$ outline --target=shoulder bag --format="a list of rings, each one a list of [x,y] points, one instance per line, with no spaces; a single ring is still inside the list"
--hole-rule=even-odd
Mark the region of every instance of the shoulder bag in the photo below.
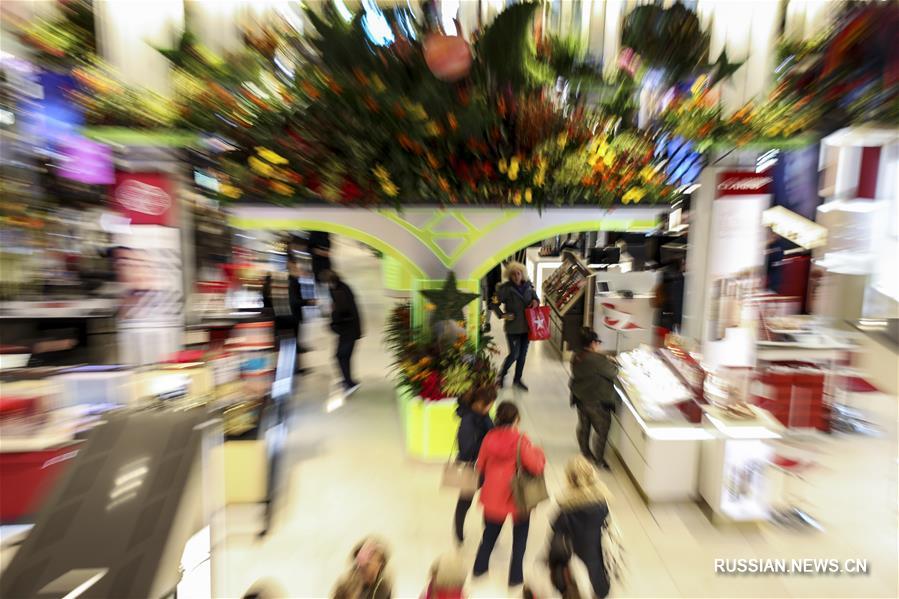
[[[529,473],[521,465],[521,446],[523,435],[518,438],[516,454],[516,470],[511,482],[513,496],[516,506],[521,513],[528,513],[543,501],[549,498],[546,482],[543,474],[535,475]]]
[[[456,439],[451,450],[449,458],[444,467],[441,482],[441,488],[449,488],[458,489],[463,497],[473,497],[479,487],[480,480],[480,476],[475,464],[456,460],[453,458],[456,454],[455,450],[457,443]]]

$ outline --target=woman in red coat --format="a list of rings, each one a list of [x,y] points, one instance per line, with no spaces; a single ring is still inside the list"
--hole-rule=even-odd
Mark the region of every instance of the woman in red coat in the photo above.
[[[487,434],[482,443],[476,466],[485,478],[480,493],[480,502],[484,509],[485,526],[483,536],[478,550],[473,572],[474,576],[481,576],[487,572],[491,554],[506,518],[511,516],[513,521],[513,547],[508,581],[510,587],[523,584],[523,562],[529,528],[529,513],[519,513],[513,498],[511,482],[515,474],[519,442],[522,467],[531,474],[538,475],[542,473],[545,465],[545,457],[541,449],[532,445],[529,438],[518,430],[519,412],[514,403],[505,401],[498,406],[495,421],[495,427]]]

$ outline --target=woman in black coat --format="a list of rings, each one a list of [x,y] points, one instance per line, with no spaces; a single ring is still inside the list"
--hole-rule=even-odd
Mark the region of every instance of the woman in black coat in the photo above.
[[[599,479],[596,469],[588,459],[582,456],[575,456],[566,467],[567,488],[558,500],[560,511],[552,525],[555,542],[560,537],[568,538],[573,551],[583,562],[587,568],[594,593],[597,597],[604,598],[609,594],[610,583],[603,557],[601,542],[603,528],[609,513],[608,502],[609,492]]]
[[[329,286],[332,300],[331,323],[331,329],[338,337],[336,357],[343,379],[343,386],[347,394],[354,392],[358,387],[358,383],[353,379],[351,371],[351,361],[356,341],[362,337],[362,328],[361,317],[351,288],[333,271],[325,271],[323,278]]]
[[[601,343],[598,336],[592,329],[584,328],[581,332],[581,349],[572,357],[570,386],[572,406],[576,407],[578,414],[577,440],[582,454],[600,467],[608,469],[608,465],[604,459],[604,452],[613,414],[616,404],[616,392],[613,386],[618,374],[618,369],[611,359],[600,352]],[[592,432],[596,434],[593,448],[590,441]]]
[[[460,419],[460,424],[457,433],[457,442],[458,448],[457,461],[464,462],[474,467],[484,438],[494,425],[489,413],[497,395],[495,388],[479,388],[468,397],[460,398],[456,412]],[[454,521],[454,529],[457,540],[460,544],[464,541],[464,524],[467,513],[473,501],[473,497],[460,493],[455,512]]]

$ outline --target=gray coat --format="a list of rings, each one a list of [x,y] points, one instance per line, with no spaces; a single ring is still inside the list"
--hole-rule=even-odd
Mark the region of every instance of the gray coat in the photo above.
[[[493,305],[494,312],[501,318],[506,314],[514,314],[514,319],[505,321],[504,328],[506,334],[523,334],[528,333],[528,328],[525,311],[533,301],[540,301],[531,282],[526,280],[522,293],[512,282],[506,281],[496,287],[496,296]],[[499,308],[504,305],[504,311]]]

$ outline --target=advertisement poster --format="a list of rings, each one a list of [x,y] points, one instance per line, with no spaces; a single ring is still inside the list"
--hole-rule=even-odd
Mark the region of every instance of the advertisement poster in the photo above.
[[[724,171],[717,176],[716,195],[712,207],[709,249],[709,265],[710,297],[703,355],[712,367],[753,367],[755,360],[757,313],[750,300],[760,288],[764,275],[765,232],[762,225],[762,213],[771,203],[772,177],[766,173],[752,171]]]

